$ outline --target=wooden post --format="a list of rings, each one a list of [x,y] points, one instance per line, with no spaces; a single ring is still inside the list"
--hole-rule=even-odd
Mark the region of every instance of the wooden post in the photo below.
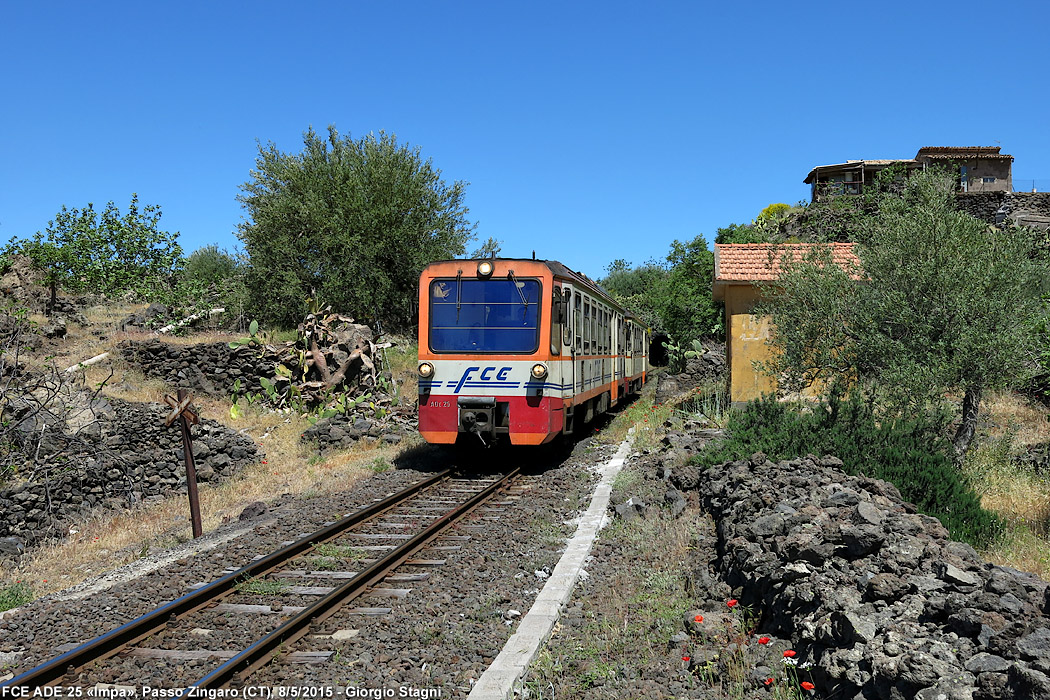
[[[175,420],[179,420],[181,429],[186,471],[187,488],[190,506],[190,515],[193,537],[198,538],[203,535],[196,474],[192,448],[192,438],[189,425],[199,423],[199,416],[189,407],[192,397],[186,389],[178,389],[177,400],[165,395],[164,400],[173,409],[166,419],[166,425],[170,426]]]

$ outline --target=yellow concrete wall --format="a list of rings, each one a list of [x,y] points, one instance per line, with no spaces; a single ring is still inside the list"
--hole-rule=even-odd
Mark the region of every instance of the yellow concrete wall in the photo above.
[[[776,382],[770,377],[755,370],[752,363],[768,361],[772,349],[766,344],[770,334],[770,322],[768,318],[750,313],[761,297],[758,289],[751,285],[729,285],[725,291],[726,344],[730,400],[733,402],[744,402],[759,398],[762,394],[776,392]]]
[[[730,397],[732,402],[743,402],[759,398],[762,394],[776,392],[776,382],[769,376],[756,370],[753,363],[768,361],[770,354],[770,347],[766,344],[770,334],[770,321],[768,317],[745,313],[730,315],[730,329],[734,346],[728,363],[730,368]]]

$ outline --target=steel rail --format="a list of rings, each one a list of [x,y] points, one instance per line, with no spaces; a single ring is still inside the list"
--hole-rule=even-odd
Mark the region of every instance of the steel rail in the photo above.
[[[204,607],[233,590],[239,581],[247,577],[261,576],[291,559],[307,551],[315,544],[330,540],[352,527],[374,517],[406,500],[421,491],[447,478],[452,470],[446,469],[401,491],[363,508],[324,528],[156,609],[0,684],[0,689],[8,687],[26,687],[35,688],[59,682],[67,673],[74,672],[92,662],[107,658],[119,652],[123,648],[144,639],[178,618]],[[0,690],[0,698],[6,693]]]
[[[508,474],[435,520],[425,529],[368,567],[326,596],[312,604],[240,653],[228,660],[190,687],[216,689],[242,682],[252,673],[274,659],[282,645],[293,643],[306,634],[312,626],[322,622],[346,604],[383,579],[394,569],[439,536],[452,524],[508,485],[519,472],[521,467],[515,467]]]

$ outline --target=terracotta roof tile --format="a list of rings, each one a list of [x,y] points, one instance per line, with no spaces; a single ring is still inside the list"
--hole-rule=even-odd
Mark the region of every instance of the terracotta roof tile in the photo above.
[[[833,262],[843,267],[854,264],[859,266],[860,262],[854,250],[855,243],[797,244],[716,244],[714,252],[715,268],[714,282],[737,282],[776,281],[781,271],[780,262],[786,254],[790,258],[801,257],[807,251],[815,247],[825,246],[830,247]]]

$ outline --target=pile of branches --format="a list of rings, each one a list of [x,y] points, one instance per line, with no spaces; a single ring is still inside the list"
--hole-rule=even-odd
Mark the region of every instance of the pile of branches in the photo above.
[[[382,368],[381,350],[393,346],[390,342],[377,343],[372,329],[365,325],[355,323],[353,318],[333,312],[330,305],[310,312],[297,329],[297,339],[280,345],[266,344],[264,350],[265,359],[274,361],[275,379],[259,378],[269,403],[279,408],[289,407],[302,411],[321,411],[330,410],[347,413],[364,403],[374,410],[395,403],[394,386]],[[257,324],[252,323],[252,338],[257,338]]]

